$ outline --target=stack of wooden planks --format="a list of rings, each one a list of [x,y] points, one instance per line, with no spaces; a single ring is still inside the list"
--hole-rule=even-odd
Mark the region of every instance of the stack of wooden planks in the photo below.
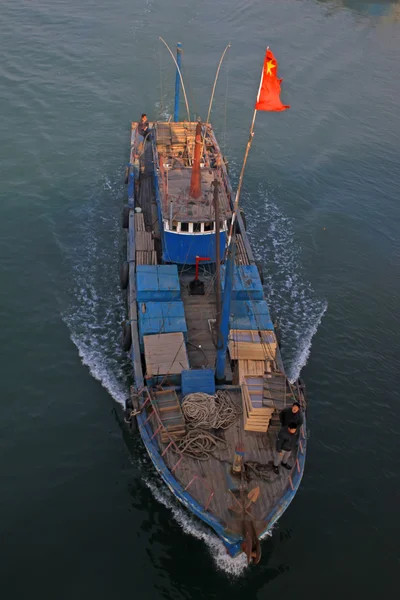
[[[139,265],[157,265],[157,254],[155,250],[151,250],[153,251],[136,251],[136,264]]]
[[[145,231],[145,227],[144,216],[142,212],[138,213],[135,213],[135,231],[138,232],[143,232]]]
[[[186,425],[177,394],[174,390],[163,390],[154,392],[154,403],[163,427],[160,431],[160,438],[162,443],[169,443],[170,439],[177,440],[182,439],[186,433]]]
[[[264,385],[264,376],[259,376],[245,375],[241,384],[242,394],[242,398],[244,421],[244,427],[245,431],[263,432],[267,432],[272,415],[274,411],[274,407],[267,407],[263,405]]]
[[[233,329],[230,331],[229,350],[230,356],[232,360],[251,360],[256,361],[275,360],[277,343],[275,335],[273,331],[265,331],[241,330]]]
[[[235,261],[237,265],[248,265],[250,264],[242,238],[241,234],[237,234],[236,237],[236,254]]]
[[[135,236],[136,258],[136,265],[157,265],[157,254],[154,245],[154,241],[151,232],[146,232],[145,227],[144,217],[143,213],[135,213]]]

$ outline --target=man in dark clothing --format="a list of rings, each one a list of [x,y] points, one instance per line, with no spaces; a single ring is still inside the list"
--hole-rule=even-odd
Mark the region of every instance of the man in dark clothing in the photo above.
[[[298,402],[294,402],[293,405],[282,410],[279,416],[281,424],[283,427],[288,425],[292,422],[296,424],[299,433],[300,428],[303,423],[303,416],[300,408],[300,404]]]
[[[297,431],[297,424],[291,421],[289,424],[281,427],[276,443],[276,452],[274,457],[273,470],[277,474],[279,474],[279,466],[280,465],[289,470],[293,467],[287,463],[296,445],[297,439],[296,433]]]
[[[149,123],[147,119],[147,116],[144,112],[141,117],[141,119],[138,125],[138,133],[144,137],[148,136],[147,137],[148,140],[149,138],[148,134],[150,130],[149,127]]]

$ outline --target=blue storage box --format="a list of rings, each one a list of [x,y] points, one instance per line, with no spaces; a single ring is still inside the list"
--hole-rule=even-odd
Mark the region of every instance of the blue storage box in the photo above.
[[[177,265],[138,265],[136,269],[136,276],[137,298],[138,302],[152,302],[156,301],[167,302],[181,299],[180,292],[180,286],[178,274]]]
[[[203,392],[211,395],[215,395],[215,374],[213,369],[195,369],[193,370],[183,370],[181,374],[181,382],[182,396],[184,397],[189,394],[199,392]]]
[[[143,352],[143,336],[161,333],[173,333],[182,332],[186,338],[187,330],[183,301],[174,301],[172,302],[138,302],[138,312],[139,334],[141,349]]]
[[[234,280],[232,294],[232,300],[263,300],[264,298],[263,287],[260,278],[258,270],[256,265],[235,265],[234,270]],[[222,291],[224,291],[225,281],[225,264],[221,268],[221,285]]]
[[[230,321],[230,329],[249,330],[255,330],[259,329],[263,331],[274,329],[271,319],[267,303],[265,300],[244,301],[232,300],[231,304]]]

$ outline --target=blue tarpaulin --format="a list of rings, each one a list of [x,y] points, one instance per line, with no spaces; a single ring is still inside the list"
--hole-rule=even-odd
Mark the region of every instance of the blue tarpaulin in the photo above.
[[[171,333],[182,332],[186,338],[187,329],[183,303],[182,301],[175,301],[173,302],[138,302],[138,312],[139,330],[140,344],[143,351],[143,336],[147,335],[163,333]]]
[[[181,385],[183,398],[190,393],[201,392],[206,393],[211,395],[215,395],[215,374],[213,369],[194,369],[192,370],[183,370],[181,374]]]
[[[260,300],[248,301],[232,300],[230,316],[230,329],[249,330],[273,330],[273,324],[270,315],[267,303],[265,300],[259,301]]]
[[[234,281],[232,293],[232,300],[263,300],[264,296],[263,289],[258,270],[256,265],[241,265],[239,266],[235,265],[234,272]],[[225,267],[224,264],[221,268],[221,284],[222,290],[224,290],[225,280]]]
[[[177,265],[138,265],[136,269],[137,300],[140,302],[153,302],[158,301],[167,302],[181,299]]]

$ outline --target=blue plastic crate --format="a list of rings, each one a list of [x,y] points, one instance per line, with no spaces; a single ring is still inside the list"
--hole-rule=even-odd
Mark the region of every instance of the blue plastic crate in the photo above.
[[[178,274],[177,265],[138,265],[136,269],[136,276],[137,298],[138,302],[147,302],[156,301],[165,302],[179,300],[181,299],[180,292],[180,286]]]
[[[206,394],[215,395],[215,377],[214,370],[210,369],[196,369],[192,370],[183,370],[181,374],[181,382],[182,396],[184,397],[189,394],[199,392],[208,393]]]
[[[256,265],[235,265],[234,270],[234,280],[232,294],[232,300],[263,300],[264,298],[263,287],[260,278],[258,270]],[[221,284],[222,290],[224,290],[225,282],[225,264],[221,268]]]
[[[249,330],[273,330],[273,324],[270,315],[267,303],[265,300],[259,301],[248,301],[232,300],[231,304],[230,323],[230,329]]]
[[[173,302],[138,302],[138,311],[139,335],[141,348],[143,351],[143,336],[161,333],[171,333],[182,332],[186,338],[187,330],[183,301],[175,301]]]

